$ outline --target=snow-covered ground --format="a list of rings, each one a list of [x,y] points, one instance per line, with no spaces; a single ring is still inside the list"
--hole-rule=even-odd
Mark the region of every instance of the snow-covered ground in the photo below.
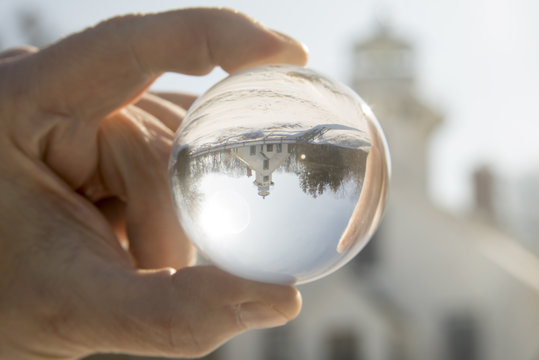
[[[369,147],[370,143],[367,122],[372,120],[365,114],[361,100],[346,87],[302,68],[288,67],[275,67],[268,71],[252,71],[228,78],[211,89],[198,100],[189,111],[178,133],[175,150],[179,151],[188,146],[191,153],[214,147],[260,141],[292,141],[315,144],[327,144],[356,149]]]

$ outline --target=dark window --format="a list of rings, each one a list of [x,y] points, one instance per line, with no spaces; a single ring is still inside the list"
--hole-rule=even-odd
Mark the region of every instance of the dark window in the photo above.
[[[330,334],[327,339],[327,354],[326,359],[331,360],[360,360],[364,358],[360,352],[358,338],[356,337],[354,332],[349,329],[339,329]]]
[[[281,153],[282,151],[282,144],[280,143],[278,144],[276,144],[276,151],[277,153]]]
[[[269,161],[268,159],[264,159],[263,162],[263,169],[269,169]]]
[[[255,155],[256,153],[256,147],[255,145],[251,145],[250,148],[250,155]]]
[[[292,153],[294,150],[295,145],[293,144],[289,144],[288,147],[288,153]]]
[[[267,152],[273,152],[273,144],[267,144]]]
[[[468,311],[460,313],[453,314],[445,320],[444,328],[446,340],[446,352],[448,360],[474,360],[479,359],[478,348],[479,334],[476,320]]]
[[[288,325],[283,327],[280,327],[264,330],[263,354],[262,359],[267,360],[294,360],[300,358],[297,347],[293,346],[292,334]]]
[[[265,182],[269,181],[269,176],[263,176],[263,181]]]

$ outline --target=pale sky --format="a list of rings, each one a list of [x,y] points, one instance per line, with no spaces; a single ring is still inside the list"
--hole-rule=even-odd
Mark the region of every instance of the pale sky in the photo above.
[[[111,16],[129,12],[153,11],[192,6],[227,6],[243,11],[270,27],[287,33],[304,42],[310,50],[309,66],[346,83],[350,78],[352,41],[367,37],[375,25],[382,21],[416,47],[418,91],[425,100],[445,115],[445,123],[437,131],[433,139],[430,158],[430,186],[434,199],[442,205],[454,210],[465,208],[470,200],[469,174],[473,166],[485,162],[494,166],[497,171],[509,174],[514,174],[539,168],[539,117],[535,106],[539,101],[539,1],[533,0],[410,0],[406,1],[346,0],[318,1],[314,0],[282,0],[260,1],[238,0],[208,1],[173,1],[111,0],[76,1],[0,0],[0,44],[4,47],[20,44],[21,40],[13,20],[14,14],[22,9],[36,7],[53,34],[64,36]],[[168,77],[156,83],[158,87],[198,93],[202,92],[224,75],[221,71],[204,78]]]

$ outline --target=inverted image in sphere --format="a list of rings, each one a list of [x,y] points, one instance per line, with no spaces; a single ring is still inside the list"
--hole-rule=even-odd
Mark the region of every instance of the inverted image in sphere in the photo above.
[[[364,101],[348,87],[308,68],[286,65],[274,65],[254,68],[229,76],[202,95],[189,110],[176,134],[169,165],[170,183],[178,218],[184,230],[203,255],[217,266],[238,276],[259,281],[288,284],[306,283],[327,275],[341,267],[356,255],[367,243],[381,220],[387,195],[390,172],[389,154],[383,133],[374,115]]]

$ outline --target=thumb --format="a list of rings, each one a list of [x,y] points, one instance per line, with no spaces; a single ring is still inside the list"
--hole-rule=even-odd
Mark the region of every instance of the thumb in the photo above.
[[[126,284],[117,287],[108,305],[112,313],[104,316],[115,321],[110,325],[117,331],[107,335],[102,346],[104,351],[142,354],[152,356],[170,356],[193,357],[201,356],[211,351],[232,337],[249,329],[257,329],[282,325],[297,316],[301,307],[301,298],[299,293],[294,287],[260,283],[235,277],[210,266],[198,266],[185,268],[175,272],[165,270],[140,272]]]

